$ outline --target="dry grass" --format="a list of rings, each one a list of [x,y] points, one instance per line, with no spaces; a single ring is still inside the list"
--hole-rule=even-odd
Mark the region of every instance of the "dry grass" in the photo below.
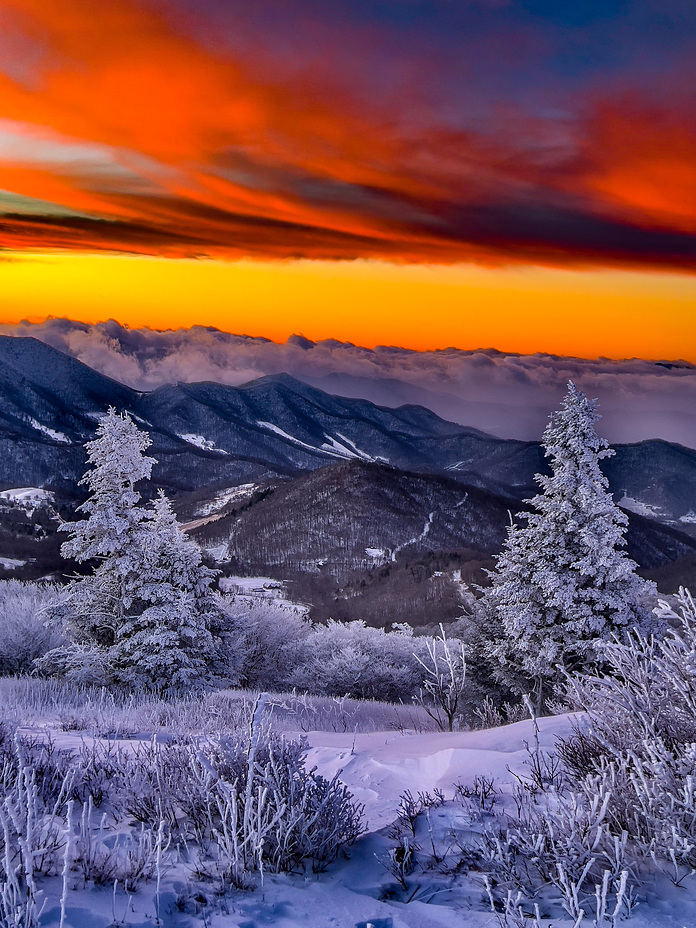
[[[81,731],[96,737],[127,738],[144,733],[193,737],[237,730],[248,724],[258,696],[258,691],[224,689],[197,696],[166,700],[143,694],[133,695],[96,687],[77,686],[50,680],[8,677],[0,679],[0,716],[14,725],[23,727],[38,723],[54,723],[56,727],[65,731]],[[281,732],[337,731],[365,732],[398,730],[431,731],[435,726],[422,707],[337,697],[315,696],[294,692],[268,695],[266,721],[271,729]]]

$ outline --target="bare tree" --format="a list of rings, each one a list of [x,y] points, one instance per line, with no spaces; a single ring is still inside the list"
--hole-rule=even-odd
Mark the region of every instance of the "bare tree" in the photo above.
[[[417,654],[413,654],[425,673],[422,686],[414,700],[417,704],[421,705],[442,731],[453,731],[454,721],[461,712],[466,682],[466,664],[464,642],[447,639],[444,626],[440,624],[440,636],[427,641],[427,657],[425,661]]]

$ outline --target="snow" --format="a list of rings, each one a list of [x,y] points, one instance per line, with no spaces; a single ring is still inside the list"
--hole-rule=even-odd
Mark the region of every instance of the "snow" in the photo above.
[[[304,442],[286,432],[281,428],[271,423],[264,421],[257,421],[256,425],[272,432],[284,439],[298,446],[315,453],[322,450],[314,446]],[[341,456],[329,451],[324,451],[335,456]]]
[[[0,557],[0,565],[5,569],[14,569],[23,566],[27,563],[26,560],[16,559],[5,557]]]
[[[649,504],[629,496],[624,493],[623,497],[616,504],[623,508],[642,516],[653,519],[661,519],[665,517],[665,512],[661,507]]]
[[[334,452],[342,457],[370,461],[375,460],[369,455],[359,451],[354,445],[352,448],[340,443],[332,436],[324,435],[326,442],[322,444],[321,448],[330,452]]]
[[[204,547],[203,550],[217,563],[223,563],[229,559],[229,547],[228,543],[222,543],[213,547]]]
[[[228,503],[240,501],[252,496],[254,492],[258,489],[258,485],[252,483],[248,483],[218,491],[214,498],[201,506],[197,509],[195,514],[199,516],[207,516],[225,507]]]
[[[368,830],[379,830],[394,821],[401,794],[408,789],[415,795],[420,790],[431,792],[438,787],[451,799],[455,782],[470,784],[478,773],[512,784],[513,776],[509,770],[524,771],[525,745],[533,740],[532,722],[524,721],[500,728],[480,731],[415,733],[375,732],[354,734],[350,732],[312,732],[307,736],[309,741],[308,767],[316,766],[323,776],[333,776],[341,769],[341,779],[365,806]],[[573,715],[540,719],[540,745],[547,750],[553,750],[557,737],[570,734]]]
[[[419,535],[412,538],[395,547],[391,553],[391,561],[395,562],[399,553],[405,548],[413,544],[415,544],[423,540],[429,532],[435,515],[435,511],[429,512],[429,514],[422,531]]]
[[[220,899],[210,885],[193,880],[182,854],[164,867],[159,900],[152,880],[128,898],[121,888],[86,886],[76,877],[69,888],[65,921],[68,928],[107,928],[116,924],[144,928],[158,923],[173,928],[191,928],[204,924],[212,928],[349,928],[491,928],[517,924],[489,911],[480,875],[475,872],[453,875],[421,867],[408,877],[410,901],[395,889],[394,880],[383,865],[392,842],[389,833],[401,792],[440,789],[451,799],[455,780],[471,785],[476,775],[494,776],[509,789],[515,772],[524,773],[525,744],[534,738],[530,721],[492,730],[455,733],[376,732],[368,734],[309,732],[308,768],[317,765],[318,772],[328,777],[341,770],[341,778],[366,806],[367,833],[323,873],[265,874],[263,886],[253,891],[233,891]],[[661,877],[626,924],[631,928],[681,928],[696,923],[696,904],[688,887],[676,888]],[[451,802],[432,811],[433,834],[443,842],[452,841],[468,827],[460,805]],[[43,928],[57,928],[60,921],[60,877],[40,880],[46,906],[39,923]],[[572,716],[540,719],[540,744],[552,749],[557,737],[569,734]],[[560,913],[552,919],[542,918],[543,928],[571,928],[572,921]],[[51,731],[59,747],[75,747],[75,735]],[[582,922],[582,928],[591,928],[592,916]],[[199,909],[191,901],[198,892]]]
[[[388,458],[372,455],[362,450],[350,439],[345,436],[341,433],[336,433],[339,440],[329,435],[324,435],[327,442],[321,446],[323,449],[336,452],[339,456],[370,462],[374,462],[389,463]]]
[[[696,513],[694,513],[693,509],[690,509],[689,512],[683,515],[679,519],[679,521],[686,524],[696,524]]]
[[[242,595],[252,595],[275,598],[286,598],[285,581],[267,577],[253,577],[230,576],[219,579],[219,587],[224,592]]]
[[[71,439],[61,432],[53,429],[43,424],[31,417],[28,418],[29,424],[36,430],[41,432],[56,441],[63,443],[71,443]]]
[[[182,440],[203,450],[215,452],[219,454],[227,455],[230,453],[223,449],[218,448],[215,443],[203,436],[193,433],[187,433],[179,435]]]
[[[282,438],[308,451],[325,454],[335,458],[344,459],[353,459],[374,462],[388,463],[388,459],[383,457],[370,455],[357,447],[354,442],[340,433],[335,437],[326,434],[322,435],[325,440],[320,447],[311,445],[291,435],[275,424],[266,421],[258,420],[256,426],[267,429]]]
[[[30,519],[32,518],[36,507],[45,504],[50,504],[54,502],[55,498],[55,494],[51,491],[35,487],[25,487],[21,488],[10,488],[0,492],[0,501],[8,503],[12,506],[17,507],[25,511]],[[24,561],[16,563],[24,563]]]
[[[46,490],[42,488],[28,487],[7,489],[0,492],[0,499],[6,500],[20,504],[29,503],[52,502],[56,495],[51,491]]]
[[[272,432],[282,438],[306,450],[316,453],[322,453],[337,458],[354,458],[361,457],[361,454],[351,451],[347,448],[335,442],[335,440],[324,434],[324,438],[330,443],[325,443],[318,447],[309,444],[291,435],[278,426],[272,423],[259,420],[255,424]]]

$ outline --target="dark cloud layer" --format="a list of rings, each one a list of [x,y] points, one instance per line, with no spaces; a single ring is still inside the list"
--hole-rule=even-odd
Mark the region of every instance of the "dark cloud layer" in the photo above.
[[[69,354],[105,374],[141,390],[149,390],[167,382],[208,380],[237,385],[265,375],[285,372],[334,393],[363,397],[383,405],[422,404],[444,417],[505,437],[539,439],[551,411],[557,408],[569,378],[575,380],[584,391],[600,400],[603,417],[599,430],[613,442],[628,442],[657,437],[696,448],[696,366],[681,362],[591,360],[545,355],[504,354],[491,350],[466,351],[454,349],[421,352],[386,346],[369,349],[329,339],[315,343],[296,335],[283,344],[202,327],[161,331],[128,328],[111,321],[92,326],[63,319],[50,319],[40,324],[24,323],[0,326],[1,334],[35,337]]]

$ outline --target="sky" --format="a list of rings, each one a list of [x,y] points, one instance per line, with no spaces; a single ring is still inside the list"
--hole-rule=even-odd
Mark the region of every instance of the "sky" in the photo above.
[[[93,323],[112,317],[127,325],[172,328],[202,325],[283,341],[295,331],[315,340],[334,338],[370,347],[385,343],[426,350],[451,346],[598,357],[696,358],[696,5],[689,0],[256,0],[0,0],[0,322],[62,316]]]

